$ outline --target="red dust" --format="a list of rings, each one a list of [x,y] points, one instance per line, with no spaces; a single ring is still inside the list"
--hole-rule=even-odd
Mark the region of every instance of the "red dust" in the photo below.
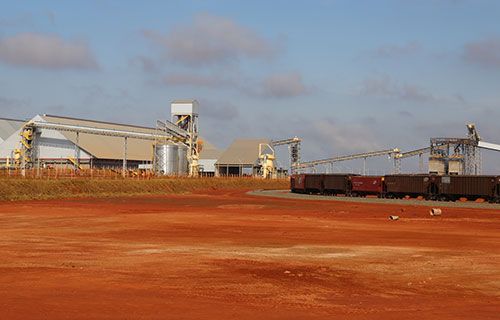
[[[0,319],[419,319],[497,319],[500,312],[500,213],[496,210],[445,208],[441,217],[429,217],[429,208],[421,206],[298,200],[251,196],[242,191],[208,191],[194,194],[112,199],[89,199],[0,203]],[[399,215],[399,221],[388,220],[389,215]]]

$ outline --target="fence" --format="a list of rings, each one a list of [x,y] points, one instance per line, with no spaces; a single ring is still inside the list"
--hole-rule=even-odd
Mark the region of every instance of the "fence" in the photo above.
[[[55,168],[40,168],[26,169],[24,172],[20,169],[8,169],[4,168],[0,169],[0,179],[42,179],[46,180],[59,179],[118,179],[146,180],[155,179],[160,179],[171,178],[174,176],[156,176],[152,170],[128,170],[124,176],[122,170],[109,168],[89,169]],[[250,179],[255,177],[248,175],[241,176],[237,175],[224,175],[223,178],[237,178]],[[208,178],[215,178],[214,175],[209,175],[201,173],[199,177]]]
[[[55,179],[114,179],[150,179],[154,176],[153,172],[146,170],[128,170],[124,177],[122,170],[112,169],[81,169],[59,168],[42,168],[38,169],[34,169],[27,169],[23,171],[20,169],[4,169],[0,170],[0,179],[48,179],[46,180]]]

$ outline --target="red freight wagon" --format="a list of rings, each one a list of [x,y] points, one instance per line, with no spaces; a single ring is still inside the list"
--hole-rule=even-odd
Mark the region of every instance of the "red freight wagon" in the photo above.
[[[291,191],[295,193],[305,193],[305,174],[297,174],[292,176],[290,181],[291,183]]]
[[[323,174],[297,174],[292,177],[290,183],[291,181],[291,191],[295,193],[321,193],[323,188],[322,187],[322,180]]]
[[[351,176],[352,191],[352,195],[355,196],[375,195],[382,196],[384,189],[384,177],[378,176]]]

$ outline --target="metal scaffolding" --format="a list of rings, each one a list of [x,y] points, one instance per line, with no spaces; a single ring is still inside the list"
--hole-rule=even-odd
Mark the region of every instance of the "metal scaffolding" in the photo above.
[[[292,138],[279,140],[277,140],[271,141],[271,145],[273,148],[277,146],[287,145],[289,150],[290,156],[290,173],[295,175],[296,171],[296,170],[299,165],[301,160],[300,155],[301,143],[301,139],[297,137]]]
[[[351,155],[341,156],[324,159],[305,162],[300,163],[296,168],[298,170],[309,168],[313,168],[315,171],[315,167],[319,165],[330,164],[332,165],[337,162],[347,161],[351,160],[360,159],[364,159],[363,166],[363,174],[366,174],[366,162],[367,158],[382,156],[388,156],[393,158],[400,153],[399,148],[392,148],[394,149],[389,149],[356,154]]]
[[[423,155],[431,152],[431,147],[423,147],[425,148],[421,148],[405,152],[401,152],[397,154],[394,155],[394,172],[399,175],[402,171],[402,159],[418,156],[419,158],[419,171],[420,173],[424,173],[424,162]],[[444,148],[444,146],[439,147],[438,146],[434,147],[437,149],[442,148]]]
[[[422,148],[406,152],[401,152],[394,155],[394,170],[396,174],[400,174],[402,170],[402,159],[403,159],[415,156],[419,156],[419,171],[422,172],[424,171],[423,165],[423,154],[428,153],[430,152],[431,148],[429,147],[424,147],[426,148]]]
[[[127,143],[129,138],[155,141],[159,139],[175,141],[182,141],[184,136],[181,129],[175,130],[165,127],[164,129],[155,131],[150,133],[145,132],[122,130],[111,129],[74,125],[37,121],[32,121],[23,126],[21,143],[23,151],[22,163],[21,165],[23,172],[27,169],[32,168],[37,159],[36,150],[36,136],[41,129],[71,132],[76,133],[75,154],[75,159],[70,159],[76,167],[74,168],[79,168],[79,157],[80,153],[79,142],[79,138],[80,134],[88,134],[117,137],[123,138],[123,159],[122,167],[123,175],[126,175],[127,169]]]

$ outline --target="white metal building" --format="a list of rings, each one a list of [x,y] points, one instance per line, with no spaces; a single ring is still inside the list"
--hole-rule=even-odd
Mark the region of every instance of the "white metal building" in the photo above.
[[[78,135],[74,132],[60,131],[52,129],[42,129],[37,134],[35,141],[37,165],[43,166],[60,164],[64,165],[71,164],[75,158],[82,167],[121,167],[125,155],[123,138],[118,137],[80,133]],[[47,122],[68,125],[148,133],[154,133],[156,129],[151,127],[138,126],[132,125],[49,115],[37,115],[28,121]],[[0,119],[0,163],[4,164],[13,160],[14,150],[21,148],[21,139],[20,134],[23,126],[27,121]],[[154,141],[135,138],[127,138],[126,149],[127,167],[136,168],[139,164],[152,163]],[[201,155],[202,162],[207,161],[206,165],[208,170],[211,162],[215,163],[217,154],[217,148],[206,142],[206,149]]]
[[[223,152],[217,148],[213,145],[208,142],[204,142],[202,150],[200,154],[200,158],[199,162],[201,171],[204,175],[211,176],[215,175],[215,164]]]
[[[0,145],[8,138],[22,127],[25,122],[24,120],[9,119],[5,118],[0,118]]]

